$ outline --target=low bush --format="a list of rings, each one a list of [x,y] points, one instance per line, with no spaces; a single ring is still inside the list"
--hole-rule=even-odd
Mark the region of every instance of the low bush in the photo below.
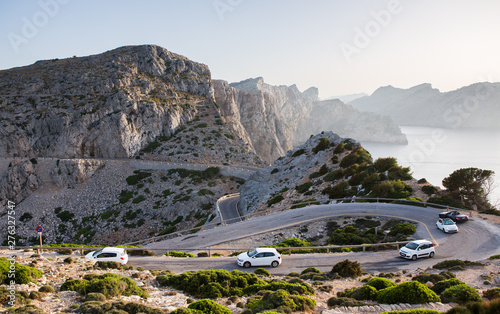
[[[270,272],[263,268],[258,268],[253,272],[257,275],[259,275],[267,277],[271,276]]]
[[[86,295],[93,292],[101,293],[108,298],[123,295],[127,296],[136,295],[145,298],[149,297],[148,293],[141,288],[131,279],[127,277],[122,277],[112,273],[106,273],[104,274],[87,274],[83,279],[67,280],[60,286],[60,291],[75,291],[82,295]]]
[[[254,314],[255,313],[259,313],[268,310],[275,310],[282,313],[290,313],[295,311],[308,312],[313,311],[316,305],[316,301],[307,297],[295,295],[291,294],[283,290],[279,290],[274,292],[268,292],[264,294],[262,298],[258,298],[250,299],[247,304],[247,308],[252,310]]]
[[[496,314],[500,313],[500,299],[498,300],[489,301],[483,302],[475,302],[467,304],[465,307],[459,306],[460,307],[455,307],[446,312],[446,314]]]
[[[219,304],[214,301],[207,299],[202,299],[204,300],[199,300],[189,304],[188,309],[200,311],[201,313],[208,314],[232,314],[231,310]]]
[[[390,237],[391,236],[399,235],[399,234],[408,236],[414,234],[416,230],[416,226],[411,223],[405,222],[406,223],[401,223],[396,225],[392,227],[389,233]]]
[[[278,195],[277,195],[271,198],[267,203],[268,206],[272,206],[272,205],[280,202],[285,198],[280,194]]]
[[[127,250],[128,255],[131,256],[155,256],[155,252],[151,250],[141,249],[143,250]]]
[[[500,288],[492,288],[494,289],[489,289],[483,292],[483,296],[489,300],[500,299]]]
[[[436,294],[440,295],[442,293],[447,289],[452,286],[463,284],[465,284],[459,280],[455,278],[450,278],[452,279],[449,279],[437,282],[436,284],[431,287],[431,291],[432,289]]]
[[[435,310],[425,309],[413,309],[411,310],[392,311],[386,311],[379,314],[440,314],[440,312]]]
[[[377,297],[377,303],[388,304],[403,303],[418,304],[430,302],[440,302],[441,300],[438,295],[425,285],[417,281],[409,281],[401,284],[397,286],[387,288],[379,291]]]
[[[452,302],[456,303],[463,304],[470,302],[474,302],[481,301],[481,298],[479,294],[476,289],[465,284],[457,284],[459,285],[454,285],[450,287],[443,291],[441,295],[442,301],[448,303]]]
[[[313,182],[306,182],[296,187],[297,192],[300,193],[304,193],[308,191],[313,184],[311,183]]]
[[[92,293],[88,293],[85,297],[85,301],[94,301],[105,302],[107,298],[106,297],[104,294],[98,292],[94,292]]]
[[[53,287],[49,285],[42,285],[44,286],[40,287],[38,291],[46,293],[54,293],[55,291],[54,287]]]
[[[445,271],[438,274],[422,273],[414,277],[411,279],[422,283],[425,284],[428,282],[432,282],[434,284],[441,281],[448,279],[455,278],[455,276],[453,273]]]
[[[460,266],[460,267],[464,268],[468,266],[484,266],[484,264],[477,262],[457,260],[445,260],[434,265],[433,268],[436,269],[450,269],[454,267]]]
[[[369,285],[365,285],[361,287],[353,290],[353,291],[349,293],[348,297],[353,298],[357,300],[376,300],[377,294],[377,289],[372,286]]]
[[[99,261],[93,266],[104,270],[109,269],[122,269],[126,268],[126,266],[120,263],[112,261]]]
[[[365,284],[373,287],[377,290],[380,290],[391,287],[396,286],[396,284],[390,280],[385,278],[375,277],[373,278],[372,278]]]
[[[170,251],[167,253],[162,254],[166,256],[179,257],[195,257],[195,255],[191,253],[185,252],[174,251]]]
[[[431,195],[435,194],[438,190],[437,188],[431,185],[424,185],[426,186],[422,186],[422,192],[423,192],[428,195],[430,196]]]
[[[362,306],[366,305],[366,303],[352,298],[342,297],[336,298],[338,297],[332,297],[328,299],[327,303],[328,307],[339,307],[343,306],[348,307],[358,306]]]
[[[356,261],[353,262],[347,259],[334,265],[331,271],[330,272],[332,275],[336,273],[337,274],[341,277],[351,277],[356,278],[362,275],[362,272],[360,263]]]
[[[500,259],[500,254],[496,255],[493,255],[488,258],[492,260],[496,259]]]
[[[295,294],[299,294],[314,295],[314,289],[306,283],[292,283],[284,281],[272,281],[274,282],[256,284],[250,285],[242,291],[247,295],[252,295],[260,291],[270,290],[271,291],[283,290],[289,293]]]
[[[8,310],[8,313],[11,314],[43,314],[48,313],[42,309],[39,308],[34,305],[27,305],[25,306],[16,308],[12,308]]]
[[[13,290],[7,290],[7,286],[1,286],[0,289],[0,304],[7,305],[9,305],[9,301],[15,301],[15,305],[20,306],[18,305],[23,305],[30,301],[28,299],[30,294],[26,291],[21,291],[15,290],[14,294],[9,293]]]
[[[236,270],[231,272],[224,270],[203,270],[196,272],[187,272],[177,275],[161,275],[156,278],[160,286],[169,286],[182,291],[198,298],[210,298],[235,296],[243,296],[243,289],[253,285],[258,285],[266,283],[253,273],[246,273]]]
[[[66,264],[71,264],[75,262],[75,261],[72,257],[68,257],[66,258],[62,261]]]
[[[396,166],[397,166],[397,162],[396,158],[392,157],[389,157],[385,158],[379,158],[375,160],[374,165],[375,169],[379,172],[384,172],[390,169],[391,167]]]
[[[308,273],[314,273],[321,274],[322,272],[315,267],[309,267],[305,269],[300,273],[302,275]]]
[[[14,274],[14,278],[9,278],[8,274],[11,267],[11,262],[6,258],[2,257],[0,260],[0,283],[9,284],[11,280],[14,280],[16,284],[27,284],[31,282],[34,282],[41,277],[42,271],[32,267],[16,263],[13,264],[15,270]]]
[[[100,313],[133,314],[164,314],[165,312],[159,309],[150,307],[143,304],[138,303],[134,302],[108,302],[90,301],[86,301],[78,308],[77,313],[88,314]]]

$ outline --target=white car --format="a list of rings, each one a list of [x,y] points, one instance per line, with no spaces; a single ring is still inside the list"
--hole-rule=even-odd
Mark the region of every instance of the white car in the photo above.
[[[276,267],[280,265],[282,261],[280,253],[274,248],[256,248],[256,249],[246,252],[239,254],[237,258],[237,264],[246,268],[253,266],[269,266]]]
[[[428,257],[432,258],[435,254],[434,245],[431,241],[425,240],[416,240],[408,243],[400,249],[399,253],[401,257],[408,259],[416,260],[418,258],[424,257]]]
[[[128,261],[128,255],[124,248],[110,247],[106,247],[97,251],[93,251],[84,256],[88,259],[98,261],[112,261],[117,262],[125,265]]]
[[[436,223],[437,228],[445,233],[455,233],[459,230],[456,224],[452,219],[448,218],[439,218]]]

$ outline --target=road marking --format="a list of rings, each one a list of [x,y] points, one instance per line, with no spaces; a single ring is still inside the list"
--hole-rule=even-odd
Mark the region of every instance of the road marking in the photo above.
[[[366,216],[368,213],[346,213],[344,214],[330,215],[318,217],[300,221],[301,222],[292,223],[269,229],[249,234],[233,239],[234,240],[242,239],[248,237],[261,234],[266,232],[273,231],[294,226],[304,223],[310,222],[327,218],[347,216]],[[426,229],[428,233],[431,238],[433,243],[435,243],[438,248],[439,244],[432,235],[429,229],[426,224],[420,221],[414,219],[403,217],[391,215],[377,214],[370,214],[370,216],[377,216],[388,217],[399,218],[403,220],[408,220],[416,222],[422,224]]]

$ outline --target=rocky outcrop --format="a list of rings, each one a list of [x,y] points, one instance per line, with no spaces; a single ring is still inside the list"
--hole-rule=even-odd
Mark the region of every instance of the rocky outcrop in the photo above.
[[[35,190],[38,188],[39,182],[36,169],[36,159],[28,160],[23,160],[19,158],[15,158],[10,164],[7,170],[0,179],[0,200],[2,204],[2,208],[5,209],[5,205],[9,200],[17,204],[30,195]]]
[[[39,156],[67,158],[92,157],[116,158],[133,156],[159,135],[169,136],[180,126],[193,119],[196,112],[196,103],[213,99],[209,67],[153,45],[123,47],[94,56],[56,60],[40,61],[30,66],[0,71],[0,104],[3,119],[0,131],[0,156],[29,156],[33,151]]]
[[[401,125],[424,126],[456,128],[498,128],[500,117],[500,83],[492,83],[485,82],[473,84],[453,91],[443,93],[436,89],[432,88],[431,84],[423,84],[407,89],[402,89],[391,86],[380,87],[372,95],[352,100],[349,104],[361,111],[368,111],[389,116]]]
[[[241,82],[229,84],[225,81],[213,80],[215,99],[221,110],[224,117],[241,136],[248,139],[259,156],[270,163],[297,145],[303,143],[310,135],[324,131],[330,131],[359,140],[398,143],[406,143],[406,138],[397,125],[390,118],[372,114],[361,113],[338,100],[331,100],[319,101],[318,96],[318,88],[312,87],[301,93],[295,85],[289,86],[272,86],[264,82],[262,77],[250,79]]]
[[[53,181],[57,186],[64,188],[75,188],[77,185],[86,181],[99,169],[105,165],[104,161],[98,160],[75,159],[73,160],[57,160],[56,167],[50,174]]]

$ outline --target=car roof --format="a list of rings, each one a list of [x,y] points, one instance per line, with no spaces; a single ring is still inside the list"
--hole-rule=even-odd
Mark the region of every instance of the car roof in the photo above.
[[[454,221],[450,218],[440,218],[444,221],[452,221],[452,222]]]
[[[432,243],[431,241],[423,239],[419,240],[417,240],[411,241],[411,242],[419,244],[426,243]]]
[[[256,248],[257,252],[276,252],[276,249],[274,248]]]
[[[102,252],[123,252],[124,250],[124,248],[110,247],[106,247],[102,249]]]

